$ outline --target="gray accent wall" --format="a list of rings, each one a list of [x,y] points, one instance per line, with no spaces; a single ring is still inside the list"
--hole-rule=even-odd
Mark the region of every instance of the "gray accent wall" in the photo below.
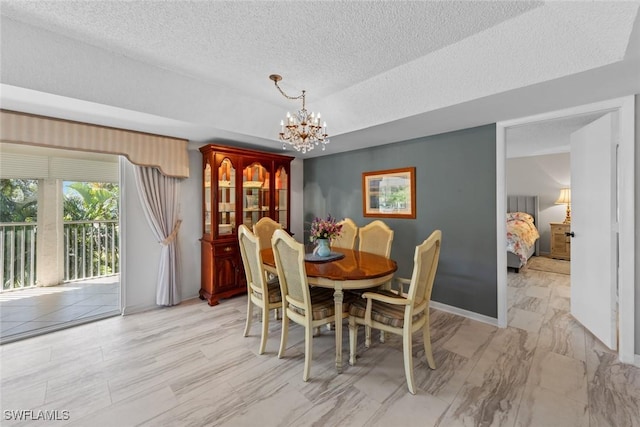
[[[398,276],[411,278],[415,246],[428,237],[433,230],[440,229],[443,235],[441,254],[432,300],[493,318],[497,318],[496,201],[496,130],[494,124],[387,145],[304,160],[304,205],[305,237],[314,216],[332,215],[338,218],[351,217],[360,227],[377,218],[363,217],[361,188],[363,172],[416,166],[416,219],[382,219],[395,231],[391,257],[398,262]]]

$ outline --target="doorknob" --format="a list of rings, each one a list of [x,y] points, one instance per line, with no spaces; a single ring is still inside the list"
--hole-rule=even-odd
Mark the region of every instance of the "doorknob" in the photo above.
[[[570,237],[575,237],[575,234],[572,230],[572,232],[565,232],[565,236]]]

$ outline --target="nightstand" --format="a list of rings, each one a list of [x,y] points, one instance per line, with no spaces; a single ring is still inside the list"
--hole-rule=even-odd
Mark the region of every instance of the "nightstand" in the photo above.
[[[568,234],[570,231],[570,224],[560,223],[550,223],[551,231],[551,250],[550,257],[553,258],[566,260],[570,260],[570,250],[571,244],[570,240],[571,238]]]

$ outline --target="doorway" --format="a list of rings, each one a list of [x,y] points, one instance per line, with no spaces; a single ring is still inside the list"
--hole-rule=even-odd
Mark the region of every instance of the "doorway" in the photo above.
[[[1,325],[0,342],[5,343],[107,317],[121,314],[120,257],[118,206],[120,202],[119,156],[31,146],[20,144],[2,143],[0,147],[2,151],[2,177],[6,182],[27,177],[32,179],[34,190],[33,195],[34,215],[24,228],[33,236],[30,240],[19,238],[19,232],[12,232],[9,224],[2,224],[0,240],[3,245],[3,265],[11,265],[17,278],[33,276],[33,280],[9,280],[3,275],[3,290],[0,294]],[[74,188],[74,197],[69,193]]]
[[[566,205],[556,204],[561,188],[570,186],[570,153],[566,152],[566,144],[556,148],[557,153],[550,153],[536,142],[541,138],[546,141],[552,138],[551,134],[555,133],[554,139],[559,142],[569,140],[568,133],[574,125],[555,123],[542,129],[532,125],[525,126],[516,133],[507,131],[506,185],[510,210],[524,210],[533,216],[538,237],[533,248],[534,252],[521,269],[510,268],[507,275],[508,287],[508,326],[538,333],[549,318],[561,315],[565,318],[570,311],[570,262],[571,252],[570,240],[563,232],[570,230],[570,224],[565,224]],[[522,237],[516,241],[525,247],[536,234],[532,233],[533,228],[525,221],[512,220],[507,222],[507,229]],[[513,254],[504,254],[510,258],[507,265],[514,265]],[[524,202],[516,206],[515,197]],[[525,203],[535,199],[537,203]],[[526,150],[519,149],[522,144]],[[515,247],[513,242],[508,247]]]
[[[619,357],[622,362],[634,364],[635,336],[634,326],[635,312],[634,292],[635,278],[635,208],[634,171],[635,167],[634,142],[634,121],[635,113],[633,96],[601,102],[504,122],[497,123],[496,152],[497,230],[498,324],[502,327],[507,327],[507,273],[505,253],[506,249],[504,215],[506,211],[506,133],[507,129],[534,123],[540,123],[550,120],[588,114],[618,112],[619,147],[618,152],[619,165],[618,169],[619,195],[618,199],[619,229],[618,254],[619,252],[618,283],[612,283],[611,286],[618,286],[619,302],[618,318],[619,326]]]

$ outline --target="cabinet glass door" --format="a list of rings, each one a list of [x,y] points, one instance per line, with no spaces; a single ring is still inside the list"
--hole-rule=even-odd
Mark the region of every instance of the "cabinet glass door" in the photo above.
[[[204,200],[203,213],[203,230],[204,234],[211,234],[212,228],[211,223],[212,225],[211,198],[211,165],[207,162],[204,168],[203,173],[203,196]]]
[[[280,167],[276,172],[275,179],[276,190],[275,195],[275,220],[281,224],[284,229],[288,230],[288,197],[288,178],[286,170],[284,167]]]
[[[230,159],[225,157],[218,168],[218,187],[217,200],[218,204],[217,208],[218,236],[235,235],[236,221],[236,172]]]
[[[243,224],[252,230],[254,224],[261,218],[269,216],[270,201],[269,198],[269,174],[266,168],[256,161],[243,169]]]

